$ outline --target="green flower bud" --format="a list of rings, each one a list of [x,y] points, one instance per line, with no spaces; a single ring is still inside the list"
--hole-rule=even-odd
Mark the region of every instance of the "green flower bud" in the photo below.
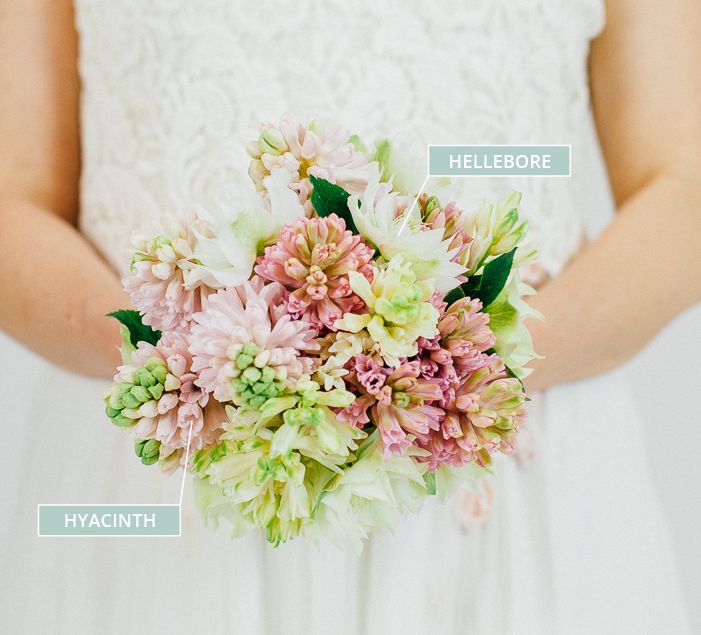
[[[267,385],[263,384],[259,384],[264,386],[264,390],[260,394],[268,398],[277,397],[281,391],[276,385],[272,384]]]
[[[141,460],[144,465],[151,465],[155,463],[159,460],[161,442],[155,439],[150,439],[148,440],[137,440],[135,443],[135,453]]]
[[[254,367],[250,366],[246,368],[242,374],[243,378],[250,384],[257,382],[261,378],[262,374],[260,370]]]
[[[114,410],[121,411],[124,406],[122,399],[119,393],[114,393],[109,396],[108,402],[108,406]]]
[[[142,451],[142,457],[147,456],[152,456],[159,453],[160,445],[160,441],[154,439],[150,439],[144,444]]]
[[[134,409],[138,408],[141,403],[131,392],[123,396],[122,400],[124,404],[125,408]]]
[[[166,368],[166,364],[164,360],[160,358],[156,357],[150,357],[144,366],[147,370],[152,372],[158,368]]]
[[[288,147],[282,134],[281,131],[276,128],[271,127],[264,131],[259,138],[259,147],[263,152],[277,155],[286,151]]]
[[[499,234],[504,233],[508,233],[514,226],[517,222],[519,218],[519,214],[517,209],[513,208],[504,214],[503,218],[502,218],[497,231]]]
[[[151,465],[156,463],[159,459],[158,455],[154,455],[156,456],[142,457],[141,460],[142,464],[147,465]]]
[[[309,425],[317,425],[324,414],[315,408],[307,407],[301,407],[287,410],[283,413],[283,420],[290,425],[294,426]]]
[[[236,361],[236,365],[239,370],[243,370],[249,367],[253,362],[253,357],[244,353],[242,353],[237,356]]]
[[[267,384],[272,383],[275,378],[275,370],[271,367],[267,366],[262,369],[262,374],[261,381]]]
[[[134,450],[135,448],[135,453],[137,457],[141,458],[141,457],[143,453],[143,448],[147,441],[147,440],[143,439],[145,440],[136,440],[135,443]]]
[[[259,347],[253,342],[250,341],[243,345],[242,352],[243,353],[252,357],[255,357],[260,351]]]
[[[163,384],[158,383],[148,388],[148,391],[154,399],[159,400],[162,395],[164,391]]]
[[[273,474],[274,459],[268,457],[262,456],[264,457],[259,458],[257,462],[258,468],[262,471],[267,474]]]
[[[165,382],[167,375],[167,369],[165,365],[159,366],[152,370],[151,373],[156,380],[161,384]]]
[[[127,417],[120,413],[113,418],[112,419],[113,424],[123,428],[128,428],[132,426],[136,423],[136,420]]]
[[[138,383],[142,386],[147,387],[151,387],[159,383],[157,378],[150,372],[145,368],[140,370]]]
[[[281,519],[276,515],[266,527],[266,539],[274,546],[278,546],[282,543],[296,537],[299,533],[301,529],[301,519],[296,519],[291,521]]]
[[[151,395],[145,387],[138,385],[132,387],[130,394],[140,402],[143,403],[152,399]]]
[[[252,389],[254,394],[258,395],[259,394],[264,394],[267,388],[268,390],[269,386],[269,385],[262,382],[257,382],[251,386],[251,390]]]
[[[440,203],[437,197],[431,195],[426,201],[424,209],[425,214],[427,215],[437,209],[440,209],[441,207]]]

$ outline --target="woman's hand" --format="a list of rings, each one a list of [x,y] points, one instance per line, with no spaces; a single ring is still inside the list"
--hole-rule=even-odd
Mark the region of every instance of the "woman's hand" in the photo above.
[[[4,89],[0,105],[0,288],[0,327],[32,349],[58,364],[74,371],[100,376],[111,375],[118,360],[119,327],[116,321],[104,318],[104,313],[128,305],[118,279],[75,227],[78,211],[79,161],[79,82],[77,74],[77,46],[73,23],[72,3],[68,0],[5,0],[0,13],[0,85]]]
[[[593,45],[590,63],[592,97],[596,120],[619,214],[607,229],[572,262],[565,272],[545,285],[532,304],[545,315],[545,323],[531,322],[536,349],[545,359],[533,363],[534,372],[527,382],[529,390],[537,391],[564,382],[589,376],[611,369],[636,353],[673,317],[701,299],[701,75],[698,66],[701,55],[701,5],[697,0],[657,1],[616,0],[608,3],[607,28]]]

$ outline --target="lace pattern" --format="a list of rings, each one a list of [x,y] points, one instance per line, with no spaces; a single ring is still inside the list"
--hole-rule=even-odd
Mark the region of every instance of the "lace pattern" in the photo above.
[[[532,224],[544,269],[555,275],[578,246],[582,230],[580,149],[588,114],[589,98],[586,71],[589,41],[603,26],[603,0],[471,0],[467,2],[343,2],[334,0],[288,3],[223,0],[76,0],[81,47],[83,162],[81,228],[117,270],[124,273],[129,261],[130,230],[147,226],[160,210],[215,203],[224,188],[239,185],[249,187],[244,143],[255,136],[259,122],[289,112],[300,118],[324,116],[346,123],[356,133],[370,137],[409,132],[425,143],[570,143],[573,151],[573,178],[456,179],[456,197],[467,210],[481,198],[500,196],[513,189],[524,191],[524,209]]]

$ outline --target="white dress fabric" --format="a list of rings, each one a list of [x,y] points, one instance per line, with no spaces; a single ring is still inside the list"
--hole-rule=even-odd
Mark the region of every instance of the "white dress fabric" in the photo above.
[[[134,456],[129,438],[105,419],[101,397],[107,385],[55,370],[39,380],[26,422],[35,432],[21,477],[15,532],[5,550],[3,591],[0,600],[4,633],[423,634],[681,634],[687,631],[669,539],[647,467],[640,421],[622,371],[556,388],[534,398],[528,429],[533,457],[499,460],[493,483],[493,509],[482,525],[466,531],[457,507],[431,501],[420,514],[405,519],[394,532],[373,536],[360,557],[327,545],[319,549],[300,541],[272,549],[257,532],[238,540],[204,527],[195,509],[190,487],[185,488],[182,538],[36,538],[36,503],[176,503],[181,481],[143,467]],[[477,200],[520,189],[546,271],[556,276],[580,244],[586,222],[581,196],[585,187],[606,187],[583,170],[592,143],[586,66],[590,41],[601,29],[605,19],[602,0],[467,0],[463,2],[236,2],[232,0],[78,0],[77,8],[82,83],[83,168],[81,229],[120,274],[128,268],[130,231],[149,227],[160,210],[212,204],[227,187],[247,187],[245,142],[257,136],[257,124],[283,115],[331,117],[368,139],[408,132],[424,143],[572,143],[572,178],[462,179],[453,184],[457,199],[468,209]]]

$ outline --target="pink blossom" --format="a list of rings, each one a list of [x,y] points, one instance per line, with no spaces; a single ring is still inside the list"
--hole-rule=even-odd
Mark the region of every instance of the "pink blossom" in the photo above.
[[[372,267],[373,249],[358,236],[346,229],[345,221],[333,214],[328,217],[302,218],[284,227],[276,244],[266,248],[255,269],[256,273],[263,278],[281,283],[291,292],[287,301],[287,310],[293,317],[307,321],[319,330],[323,327],[334,330],[334,322],[348,312],[357,312],[364,307],[362,300],[352,292],[347,275],[349,271],[359,271],[368,278],[372,279]]]
[[[310,198],[312,190],[310,175],[338,184],[351,193],[363,193],[371,174],[371,164],[365,155],[357,150],[349,141],[350,135],[347,130],[334,124],[324,125],[314,122],[306,127],[287,114],[281,120],[278,127],[271,123],[263,124],[258,140],[248,143],[247,151],[252,158],[249,173],[258,190],[265,193],[264,179],[274,170],[283,169],[289,173],[291,178],[290,188],[297,193],[300,202],[304,205],[308,217],[313,213]]]
[[[366,417],[368,412],[379,430],[385,455],[393,453],[403,453],[405,448],[411,445],[414,438],[419,438],[428,441],[431,432],[439,429],[443,411],[432,404],[441,398],[442,393],[439,386],[435,383],[427,381],[420,376],[420,365],[418,361],[405,362],[396,369],[380,368],[376,361],[366,356],[360,356],[357,360],[350,363],[353,369],[346,378],[348,384],[356,389],[361,395],[349,408],[339,413],[339,419],[353,421]],[[366,386],[370,386],[371,393]]]
[[[301,355],[302,351],[316,350],[320,345],[314,340],[315,332],[306,322],[293,320],[282,308],[285,292],[281,284],[276,282],[265,284],[261,278],[255,278],[238,287],[221,290],[211,296],[204,311],[194,314],[190,348],[193,359],[192,369],[200,375],[194,383],[208,392],[212,392],[217,400],[224,402],[232,400],[232,380],[240,374],[235,361],[248,343],[255,346],[255,366],[261,368],[267,366],[274,368],[276,380],[283,382],[292,382],[302,375],[313,371],[312,359]]]
[[[361,428],[370,421],[368,413],[369,408],[375,401],[372,395],[367,394],[358,396],[350,406],[344,409],[339,410],[336,414],[338,420],[346,422],[354,427]]]
[[[417,443],[431,453],[429,457],[419,459],[429,462],[429,469],[434,470],[444,463],[459,466],[472,462],[485,466],[490,464],[493,452],[512,453],[514,440],[520,423],[525,416],[525,395],[519,380],[507,376],[503,361],[496,355],[484,356],[483,365],[460,380],[454,396],[445,406],[445,415],[438,430],[433,431],[426,437],[420,437]]]
[[[352,360],[352,366],[358,381],[369,395],[377,395],[384,386],[387,377],[391,372],[390,368],[383,367],[374,359],[366,355],[359,355]]]
[[[142,315],[143,322],[158,330],[187,329],[193,313],[200,311],[207,297],[212,290],[201,281],[202,268],[194,256],[197,230],[204,229],[205,223],[191,210],[183,210],[176,214],[166,214],[161,217],[160,223],[163,233],[154,237],[135,235],[131,241],[135,250],[130,273],[122,280],[125,291],[129,294],[133,305]]]
[[[144,342],[140,343],[133,355],[133,360],[138,367],[142,367],[151,359],[155,357],[165,360],[168,374],[178,380],[171,383],[178,387],[165,392],[157,402],[157,414],[153,417],[143,417],[133,430],[140,439],[155,438],[169,448],[187,448],[189,431],[192,423],[192,435],[191,448],[196,450],[216,442],[221,430],[221,424],[224,418],[214,424],[211,418],[205,422],[204,411],[210,396],[195,385],[196,374],[191,371],[191,359],[186,338],[177,332],[164,333],[155,347]]]
[[[186,336],[180,332],[166,332],[156,345],[140,342],[129,363],[119,367],[114,383],[105,396],[108,415],[116,425],[130,430],[135,437],[137,454],[146,464],[158,463],[166,472],[174,469],[184,461],[184,452],[190,439],[192,452],[217,443],[225,420],[220,404],[209,399],[209,395],[196,386]],[[147,454],[141,454],[146,444],[148,448]]]

